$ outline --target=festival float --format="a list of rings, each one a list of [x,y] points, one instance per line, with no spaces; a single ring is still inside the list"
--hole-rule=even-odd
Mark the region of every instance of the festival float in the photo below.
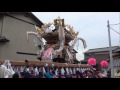
[[[38,59],[39,57],[40,61],[58,62],[67,63],[71,63],[71,64],[73,63],[75,58],[73,56],[73,50],[75,46],[75,45],[80,39],[82,42],[85,49],[87,47],[86,42],[83,38],[79,37],[78,36],[79,32],[75,32],[74,28],[70,25],[64,23],[64,19],[61,19],[59,16],[57,19],[53,19],[55,20],[51,23],[48,23],[43,25],[40,27],[35,26],[37,32],[27,31],[27,40],[29,40],[29,36],[32,35],[36,36],[39,40],[41,49],[37,51]],[[46,43],[44,46],[43,38],[45,39]],[[69,44],[72,40],[73,43],[71,45]],[[61,60],[57,61],[58,57]]]
[[[79,32],[76,32],[73,27],[74,26],[69,25],[64,23],[64,19],[61,19],[59,16],[56,20],[55,18],[52,23],[44,23],[41,27],[35,26],[36,32],[31,31],[27,31],[26,34],[28,42],[29,40],[29,36],[35,36],[38,40],[40,43],[40,45],[41,49],[37,51],[37,58],[41,61],[35,60],[28,60],[29,62],[29,66],[34,66],[34,65],[42,67],[46,65],[47,63],[50,68],[53,63],[55,65],[53,66],[64,67],[74,67],[86,68],[91,67],[90,65],[78,64],[74,64],[74,59],[75,61],[76,57],[73,57],[73,51],[76,44],[79,40],[81,40],[83,44],[84,48],[86,48],[87,47],[86,42],[83,38],[79,37],[78,36]],[[24,66],[26,65],[24,61],[12,60],[10,60],[11,65],[16,66]],[[0,65],[4,63],[4,60],[0,60]],[[45,46],[43,39],[46,41]],[[72,44],[69,43],[72,42]]]
[[[49,70],[51,67],[55,67],[56,68],[55,71],[56,72],[61,70],[61,74],[65,69],[67,73],[67,75],[71,74],[75,74],[77,70],[78,71],[85,72],[83,71],[88,70],[92,68],[91,65],[77,64],[72,64],[74,63],[74,59],[76,59],[77,58],[73,56],[73,51],[76,44],[79,40],[81,40],[83,44],[84,48],[86,48],[87,47],[86,42],[83,38],[79,37],[78,36],[79,32],[75,32],[75,31],[71,25],[68,25],[64,23],[64,19],[61,19],[60,17],[56,19],[51,23],[48,23],[43,25],[40,27],[35,26],[37,32],[27,31],[27,40],[29,40],[29,36],[33,35],[34,36],[39,40],[41,49],[37,51],[37,57],[40,61],[33,60],[29,60],[24,62],[22,61],[10,60],[0,61],[0,65],[1,65],[0,69],[0,73],[1,71],[12,72],[8,74],[10,75],[4,76],[4,73],[2,73],[1,72],[0,77],[8,78],[6,77],[11,76],[14,74],[13,69],[19,71],[19,69],[23,71],[25,68],[26,65],[27,67],[26,71],[27,70],[35,68],[35,72],[38,73],[38,66],[39,68],[39,69],[45,72],[45,67],[49,67]],[[45,46],[43,39],[46,41]],[[7,66],[9,66],[9,67],[7,70]],[[72,44],[69,43],[72,41]]]

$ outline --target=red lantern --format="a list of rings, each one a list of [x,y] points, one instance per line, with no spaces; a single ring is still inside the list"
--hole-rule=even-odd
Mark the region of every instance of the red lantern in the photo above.
[[[104,68],[108,67],[108,62],[104,60],[101,62],[101,67]]]
[[[94,58],[89,58],[88,60],[88,64],[91,65],[96,65],[96,59]]]

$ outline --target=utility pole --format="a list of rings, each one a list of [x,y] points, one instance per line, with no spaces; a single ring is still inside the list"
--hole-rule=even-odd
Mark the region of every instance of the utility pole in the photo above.
[[[3,22],[4,16],[2,16],[2,21],[1,26],[0,30],[1,28],[0,33],[0,37],[2,37],[3,26]]]
[[[120,11],[119,13],[119,34],[120,32]],[[119,35],[119,48],[120,46],[120,33]]]
[[[110,28],[109,21],[107,21],[108,25],[107,24],[108,29],[108,33],[109,43],[109,49],[110,59],[111,71],[111,78],[114,78],[113,65],[112,50],[111,45],[111,39],[110,32]]]

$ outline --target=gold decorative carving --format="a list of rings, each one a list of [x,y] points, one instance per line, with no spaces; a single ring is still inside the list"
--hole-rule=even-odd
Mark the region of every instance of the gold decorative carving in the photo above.
[[[61,18],[60,17],[59,15],[57,19],[54,19],[54,21],[55,22],[51,23],[50,22],[46,24],[45,22],[43,26],[42,24],[42,27],[39,29],[38,30],[39,34],[43,34],[45,32],[46,28],[50,27],[52,24],[57,25],[55,24],[60,24],[58,25],[62,26],[63,22]],[[70,32],[73,38],[77,38],[77,37],[79,33],[80,32],[75,32],[74,28],[73,27],[73,26],[66,24],[65,24],[63,28],[68,27],[69,28],[69,32]]]

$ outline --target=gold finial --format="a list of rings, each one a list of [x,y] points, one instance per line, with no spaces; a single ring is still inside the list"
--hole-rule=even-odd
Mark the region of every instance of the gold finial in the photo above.
[[[41,34],[45,33],[44,32],[44,29],[40,28],[42,29],[38,29],[38,33]]]
[[[76,32],[74,36],[75,36],[76,39],[79,33],[78,31],[77,34]]]
[[[52,25],[53,24],[49,22],[47,25],[48,27]]]
[[[59,15],[57,19],[61,19]]]
[[[77,37],[79,33],[80,32],[73,32],[72,35],[74,38],[78,38]]]

